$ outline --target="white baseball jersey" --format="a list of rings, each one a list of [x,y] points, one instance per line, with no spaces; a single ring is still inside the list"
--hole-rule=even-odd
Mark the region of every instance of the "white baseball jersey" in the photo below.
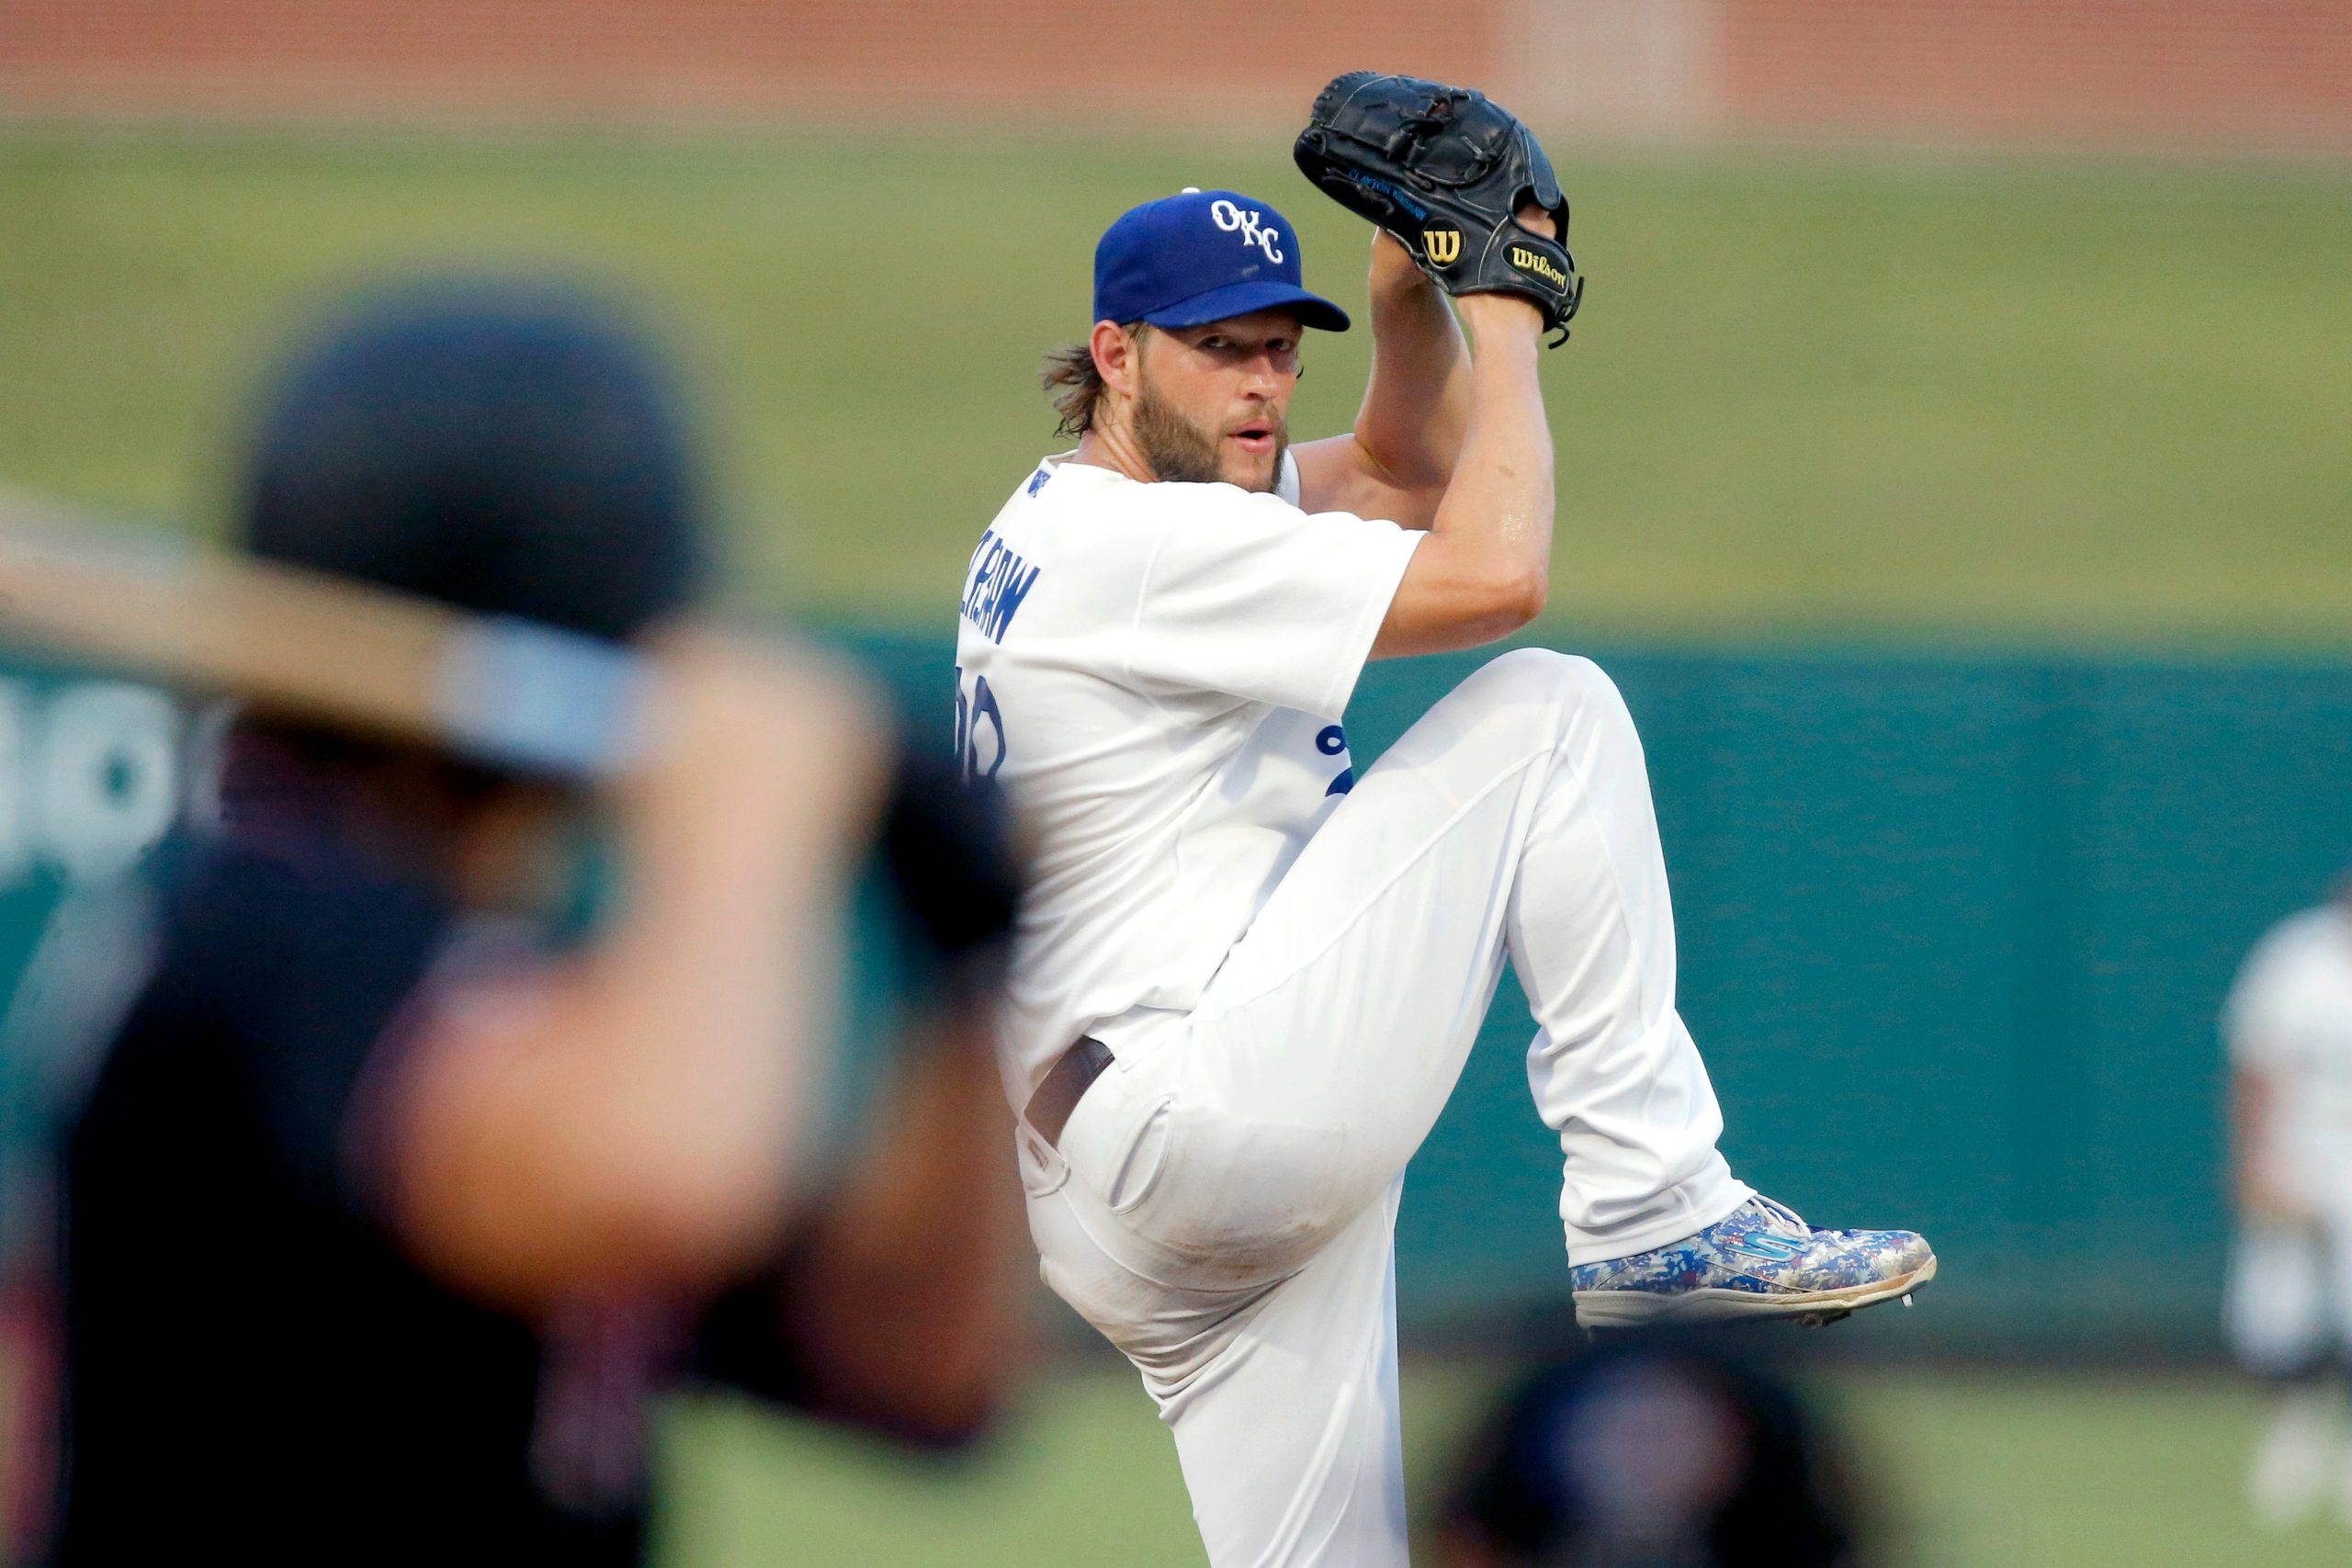
[[[1343,513],[1310,514],[1299,509],[1296,467],[1286,454],[1275,495],[1224,484],[1145,483],[1064,457],[1044,460],[998,513],[971,558],[960,607],[956,738],[967,773],[1004,787],[1035,876],[1018,927],[1003,1037],[1007,1089],[1017,1109],[1077,1036],[1092,1033],[1117,1051],[1187,1013],[1310,835],[1353,779],[1340,719],[1420,533]]]
[[[2261,1072],[2277,1087],[2271,1100],[2271,1156],[2276,1178],[2295,1196],[2317,1209],[2352,1220],[2352,913],[2333,904],[2292,916],[2267,933],[2247,957],[2224,1008],[2223,1027],[2233,1062]]]

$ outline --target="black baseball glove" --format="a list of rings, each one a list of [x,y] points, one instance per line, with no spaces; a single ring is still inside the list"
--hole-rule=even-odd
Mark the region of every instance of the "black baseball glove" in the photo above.
[[[1503,292],[1532,300],[1564,342],[1584,287],[1566,244],[1569,209],[1548,159],[1526,126],[1479,92],[1408,76],[1356,72],[1337,77],[1317,96],[1293,154],[1306,177],[1343,206],[1375,223],[1403,243],[1420,268],[1449,293]],[[1533,234],[1515,222],[1516,212],[1530,201],[1553,214],[1559,241]]]

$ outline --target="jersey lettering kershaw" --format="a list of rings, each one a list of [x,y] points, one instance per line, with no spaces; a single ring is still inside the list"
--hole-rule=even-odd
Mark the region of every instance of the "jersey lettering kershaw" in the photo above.
[[[1108,469],[1050,457],[1012,495],[982,537],[967,575],[958,636],[956,742],[966,773],[1003,786],[1033,859],[1033,884],[1020,919],[1003,1035],[1007,1089],[1018,1107],[1077,1036],[1094,1033],[1117,1051],[1186,1013],[1353,774],[1340,720],[1419,536],[1388,522],[1299,510],[1295,464],[1285,455],[1278,494],[1255,494],[1227,484],[1142,483]]]

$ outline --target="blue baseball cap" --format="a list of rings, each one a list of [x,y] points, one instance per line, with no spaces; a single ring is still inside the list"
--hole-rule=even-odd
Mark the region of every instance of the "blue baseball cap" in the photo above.
[[[1336,332],[1348,330],[1350,319],[1340,307],[1303,288],[1298,237],[1287,220],[1271,206],[1230,190],[1190,190],[1133,208],[1113,222],[1099,243],[1095,254],[1094,320],[1124,322],[1141,321],[1165,329],[1195,326],[1275,307],[1295,308],[1304,325]]]

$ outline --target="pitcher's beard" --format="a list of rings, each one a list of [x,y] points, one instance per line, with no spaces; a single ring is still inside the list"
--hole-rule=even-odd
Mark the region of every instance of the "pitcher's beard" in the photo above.
[[[1137,398],[1133,417],[1134,435],[1144,457],[1157,479],[1164,482],[1231,483],[1222,470],[1218,438],[1189,420],[1146,386]],[[1240,487],[1267,493],[1273,490],[1287,446],[1286,423],[1276,424],[1273,460],[1262,483],[1253,479]]]

